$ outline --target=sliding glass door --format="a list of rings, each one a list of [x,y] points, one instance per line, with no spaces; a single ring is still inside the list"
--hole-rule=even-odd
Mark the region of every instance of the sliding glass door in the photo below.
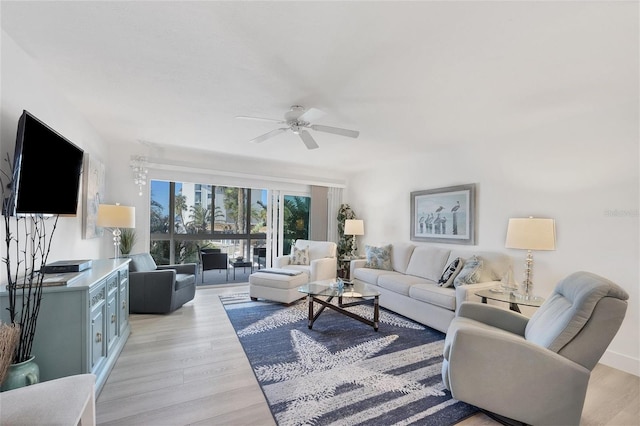
[[[309,239],[310,210],[311,198],[306,194],[277,191],[273,191],[271,196],[274,237],[272,241],[272,251],[281,255],[286,255],[290,254],[292,244],[298,239]]]

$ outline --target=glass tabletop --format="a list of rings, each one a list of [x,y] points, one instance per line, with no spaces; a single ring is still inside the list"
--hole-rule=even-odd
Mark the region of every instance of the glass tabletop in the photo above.
[[[331,279],[329,280],[325,280],[312,282],[299,287],[298,290],[299,292],[313,296],[317,296],[352,297],[356,298],[367,297],[373,297],[381,295],[373,286],[370,286],[359,281],[356,281],[351,284],[345,284],[343,288],[338,288],[337,279]]]
[[[499,288],[493,288],[491,289],[487,289],[474,292],[477,296],[493,300],[517,304],[521,305],[537,307],[541,306],[545,299],[538,296],[529,296],[529,297],[515,293],[511,291],[504,291]]]

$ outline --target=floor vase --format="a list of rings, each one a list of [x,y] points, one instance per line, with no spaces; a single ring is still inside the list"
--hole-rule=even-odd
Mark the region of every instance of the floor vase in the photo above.
[[[18,388],[38,383],[39,381],[39,368],[35,361],[35,356],[31,356],[28,360],[19,363],[11,364],[8,369],[5,379],[2,384],[0,391],[4,391]]]

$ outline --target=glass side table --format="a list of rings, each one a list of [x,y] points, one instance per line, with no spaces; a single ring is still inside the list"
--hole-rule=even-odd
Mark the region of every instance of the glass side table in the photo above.
[[[481,297],[482,303],[486,304],[488,299],[508,303],[511,310],[520,313],[519,305],[537,307],[541,306],[545,299],[538,296],[527,297],[515,294],[509,290],[509,292],[498,289],[486,289],[475,292],[475,295]]]

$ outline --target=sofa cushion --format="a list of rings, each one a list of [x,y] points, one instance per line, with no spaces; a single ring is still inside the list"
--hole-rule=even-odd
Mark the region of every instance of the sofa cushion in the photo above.
[[[364,282],[369,284],[373,284],[377,285],[379,277],[383,275],[389,274],[393,274],[402,275],[396,272],[378,269],[366,268],[357,268],[354,270],[354,274],[352,278],[357,279]]]
[[[512,261],[511,257],[503,253],[486,251],[478,251],[452,250],[448,262],[449,263],[457,257],[461,257],[463,259],[468,259],[474,255],[483,260],[483,267],[481,279],[479,282],[483,282],[499,280],[509,271],[512,270]]]
[[[426,279],[410,275],[406,275],[394,272],[393,274],[384,274],[379,276],[378,281],[378,286],[402,295],[409,296],[410,288],[415,285],[420,284],[425,284],[430,283]]]
[[[412,244],[408,243],[394,243],[392,246],[391,254],[393,270],[401,273],[405,273],[410,260],[412,254],[416,246]]]
[[[147,272],[154,271],[158,268],[152,256],[148,253],[142,253],[138,254],[130,255],[129,272]]]
[[[299,248],[294,245],[292,248],[291,254],[290,265],[310,265],[309,246],[303,248]]]
[[[482,259],[475,255],[465,261],[464,266],[454,281],[454,287],[467,284],[474,284],[480,282],[480,278],[482,273],[483,263]]]
[[[458,257],[451,262],[447,267],[438,281],[438,285],[442,287],[452,287],[455,279],[462,269],[464,265],[464,260]]]
[[[195,275],[189,274],[176,274],[175,290],[177,291],[183,288],[190,286],[195,285]]]
[[[453,311],[456,309],[456,293],[454,288],[443,287],[433,284],[418,284],[411,286],[409,292],[409,297],[421,301]]]
[[[365,248],[367,262],[366,260],[365,267],[367,268],[387,270],[392,271],[394,269],[392,267],[391,256],[392,247],[391,244],[379,247],[366,245]]]
[[[429,279],[430,280],[437,283],[441,276],[446,264],[450,250],[427,246],[419,246],[414,249],[406,271],[407,274]]]

